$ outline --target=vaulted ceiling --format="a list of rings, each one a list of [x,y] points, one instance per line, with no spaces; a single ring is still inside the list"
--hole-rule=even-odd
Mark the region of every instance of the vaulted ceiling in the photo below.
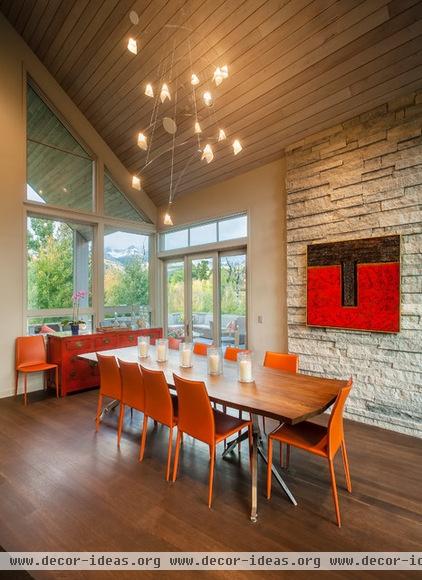
[[[422,1],[416,0],[180,0],[0,0],[0,9],[70,96],[131,173],[137,173],[145,163],[146,153],[136,146],[137,131],[153,132],[150,123],[154,100],[144,95],[145,83],[150,82],[157,87],[159,79],[169,74],[173,100],[160,108],[160,115],[174,116],[174,93],[178,91],[176,118],[177,126],[173,182],[178,182],[177,195],[202,188],[280,157],[285,146],[299,139],[422,86]],[[157,205],[165,203],[169,193],[172,137],[157,122],[150,158],[162,154],[142,172],[144,189]],[[199,102],[198,114],[204,135],[214,135],[220,126],[226,130],[229,139],[216,145],[213,163],[202,162],[193,138],[192,95],[190,84],[190,61],[201,82],[197,91],[212,90],[215,104],[212,112]],[[225,64],[229,65],[229,76],[218,88],[210,82],[214,68]],[[127,41],[132,35],[141,43],[137,56],[127,51]],[[230,143],[235,137],[240,139],[244,150],[235,157]],[[139,25],[133,25],[128,17],[132,9],[140,15]]]

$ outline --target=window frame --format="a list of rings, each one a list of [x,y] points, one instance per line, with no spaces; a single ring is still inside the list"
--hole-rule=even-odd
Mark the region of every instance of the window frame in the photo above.
[[[162,259],[195,253],[202,253],[217,250],[221,251],[226,250],[231,250],[247,246],[249,234],[249,226],[250,220],[248,211],[244,211],[211,219],[198,221],[159,231],[157,237],[157,257]],[[247,221],[246,228],[246,236],[220,241],[219,236],[219,223],[232,219],[245,216]],[[206,225],[216,223],[217,241],[198,245],[191,245],[190,232],[191,228]],[[170,250],[164,250],[165,238],[166,234],[183,230],[187,230],[188,234],[188,245]]]
[[[92,261],[92,305],[88,308],[81,308],[80,314],[92,315],[93,321],[93,333],[104,317],[104,230],[108,226],[124,231],[149,236],[149,288],[151,319],[151,324],[155,325],[160,318],[157,310],[156,279],[156,224],[141,221],[143,213],[141,209],[135,208],[140,215],[140,222],[111,217],[104,215],[104,173],[107,169],[109,177],[116,183],[112,172],[106,167],[102,158],[95,154],[92,150],[67,122],[34,80],[29,75],[23,74],[23,93],[24,97],[23,110],[25,133],[25,186],[22,199],[23,246],[22,250],[23,290],[22,329],[24,336],[28,331],[28,318],[54,316],[67,316],[72,314],[72,309],[48,309],[36,310],[28,308],[28,281],[27,250],[28,238],[27,221],[29,217],[52,219],[65,222],[69,221],[93,226]],[[26,124],[27,106],[26,96],[28,83],[51,110],[72,136],[76,139],[92,158],[93,168],[93,208],[92,212],[87,212],[74,208],[66,208],[34,201],[27,199],[26,189],[27,185],[27,158],[26,153],[27,141]],[[133,206],[132,201],[118,188],[127,201]]]

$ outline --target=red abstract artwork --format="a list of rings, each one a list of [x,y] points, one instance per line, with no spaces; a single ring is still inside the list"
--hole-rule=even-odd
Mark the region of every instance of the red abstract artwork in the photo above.
[[[311,326],[328,327],[395,333],[400,331],[400,236],[387,236],[385,237],[364,239],[351,241],[312,245],[308,246],[307,263],[307,324]]]

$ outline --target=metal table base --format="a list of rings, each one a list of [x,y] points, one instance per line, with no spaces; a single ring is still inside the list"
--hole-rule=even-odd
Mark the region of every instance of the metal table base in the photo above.
[[[258,416],[255,414],[251,414],[253,425],[253,439],[251,471],[252,471],[252,497],[250,518],[252,522],[256,522],[258,517],[257,503],[258,454],[267,464],[267,456],[262,441],[262,436],[258,421]],[[273,463],[272,468],[272,472],[275,478],[293,505],[297,506],[297,502],[292,493],[276,468]],[[238,437],[231,441],[223,452],[222,456],[226,457],[230,452],[234,450],[238,443],[248,439],[248,433],[244,432]]]

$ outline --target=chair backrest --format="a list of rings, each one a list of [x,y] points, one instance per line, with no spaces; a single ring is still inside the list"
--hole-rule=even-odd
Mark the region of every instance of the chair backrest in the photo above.
[[[173,337],[168,337],[168,348],[174,350],[179,350],[179,347],[182,341],[183,340]]]
[[[208,344],[199,342],[195,342],[197,343],[194,343],[193,352],[198,355],[205,356],[207,355],[207,350],[209,346]]]
[[[178,399],[178,428],[183,432],[210,445],[214,442],[215,434],[215,427],[214,416],[204,382],[198,381],[193,381],[184,379],[174,374],[174,378]]]
[[[44,337],[38,335],[36,336],[30,336],[18,337],[16,340],[16,367],[41,363],[45,363],[47,358]]]
[[[224,358],[227,360],[236,362],[238,354],[244,352],[248,352],[247,349],[242,349],[235,347],[227,346],[227,347],[224,354]]]
[[[337,396],[332,410],[328,424],[328,446],[329,456],[333,457],[337,451],[344,437],[343,424],[343,413],[346,400],[352,387],[352,378],[350,378],[346,386],[340,390]]]
[[[122,389],[122,402],[127,405],[140,411],[143,411],[145,407],[145,393],[142,373],[139,364],[136,362],[126,362],[119,359],[118,362],[120,370]]]
[[[156,371],[147,369],[141,365],[145,395],[145,414],[159,422],[168,426],[173,426],[173,405],[168,385],[164,373],[160,370]]]
[[[119,367],[115,356],[107,355],[96,353],[98,362],[100,377],[100,395],[107,396],[114,399],[121,400],[122,390],[121,380]]]
[[[275,369],[293,373],[297,373],[299,365],[299,356],[295,354],[279,353],[266,351],[264,359],[263,366]]]

